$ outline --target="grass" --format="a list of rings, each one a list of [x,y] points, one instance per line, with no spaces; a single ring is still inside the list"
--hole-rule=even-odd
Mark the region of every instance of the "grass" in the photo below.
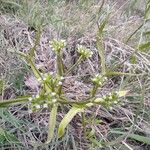
[[[110,110],[103,107],[93,107],[85,112],[87,119],[86,125],[92,138],[90,143],[83,135],[83,129],[81,129],[81,116],[77,115],[70,124],[63,138],[58,140],[56,133],[50,144],[44,145],[42,142],[46,141],[48,126],[48,119],[49,113],[44,111],[37,113],[29,114],[27,105],[18,105],[8,108],[0,109],[0,122],[1,126],[0,141],[0,148],[4,150],[9,149],[100,149],[135,149],[149,149],[149,139],[150,133],[149,128],[150,113],[149,109],[150,105],[149,98],[149,73],[150,69],[149,62],[149,28],[147,20],[144,16],[144,11],[145,5],[141,11],[136,0],[128,1],[125,5],[119,1],[109,1],[105,3],[101,12],[99,12],[101,1],[85,1],[81,0],[77,2],[53,1],[33,1],[26,3],[28,1],[3,1],[0,5],[0,33],[0,72],[1,76],[0,89],[0,99],[9,99],[21,95],[36,93],[37,89],[33,89],[31,84],[25,85],[24,81],[29,79],[32,75],[29,67],[25,65],[24,61],[8,51],[13,50],[18,50],[26,53],[33,45],[35,41],[36,33],[41,27],[43,29],[40,43],[37,47],[36,64],[39,70],[44,70],[47,72],[56,71],[54,64],[55,58],[48,46],[48,41],[54,38],[67,40],[67,48],[63,51],[65,68],[69,68],[77,60],[78,55],[75,49],[77,44],[82,44],[91,49],[94,53],[93,57],[79,65],[72,73],[67,76],[64,90],[69,98],[76,100],[85,98],[89,92],[91,85],[86,79],[101,71],[101,67],[100,60],[96,46],[97,20],[101,23],[110,12],[109,18],[103,31],[103,39],[105,60],[107,69],[111,69],[118,72],[137,74],[144,74],[136,77],[122,75],[124,76],[110,76],[108,82],[102,88],[98,90],[98,96],[104,95],[110,91],[117,89],[124,89],[129,90],[128,96],[123,99],[121,103]],[[69,107],[64,107],[58,116],[56,126],[69,109]],[[139,28],[143,22],[143,26]],[[90,115],[93,119],[92,121]]]

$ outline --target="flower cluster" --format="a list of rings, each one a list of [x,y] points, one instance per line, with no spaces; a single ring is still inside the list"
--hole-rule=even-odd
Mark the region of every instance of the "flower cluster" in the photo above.
[[[77,50],[80,55],[84,58],[88,58],[92,57],[93,53],[92,51],[81,45],[78,45],[78,49]]]
[[[42,85],[40,90],[38,94],[34,96],[33,96],[28,99],[30,104],[30,112],[34,112],[39,110],[43,108],[48,108],[49,106],[54,104],[57,103],[58,97],[59,99],[58,90],[59,86],[61,86],[63,82],[64,78],[64,77],[57,76],[53,76],[53,73],[49,73],[44,74],[41,74],[41,78],[37,80],[42,84],[40,85]],[[47,85],[49,90],[47,92],[47,88],[45,88]]]
[[[66,46],[66,42],[63,40],[54,40],[50,42],[50,47],[51,47],[53,51],[55,51],[56,54],[59,54],[61,50],[62,49]]]
[[[97,74],[97,76],[96,74],[94,78],[92,78],[93,85],[94,84],[98,86],[101,86],[107,79],[107,77],[105,77],[99,74]]]
[[[44,95],[40,94],[35,95],[37,96],[33,96],[29,98],[28,98],[30,106],[29,105],[30,109],[30,112],[35,112],[43,108],[47,108],[51,105],[57,103],[58,96],[57,95],[55,92],[50,92],[52,93],[45,93]]]
[[[94,102],[99,103],[104,106],[110,108],[112,108],[110,107],[114,104],[117,104],[119,101],[119,96],[117,92],[114,92],[109,94],[105,96],[104,96],[101,98],[96,98],[94,101]]]

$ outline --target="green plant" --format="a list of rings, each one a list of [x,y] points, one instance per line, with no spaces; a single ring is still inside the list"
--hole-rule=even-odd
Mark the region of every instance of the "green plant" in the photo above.
[[[30,104],[29,113],[36,112],[37,112],[41,109],[46,109],[51,110],[50,114],[49,125],[48,138],[46,143],[48,143],[52,140],[56,123],[57,112],[59,106],[67,105],[71,105],[72,106],[68,113],[66,115],[62,120],[59,126],[58,133],[58,138],[62,137],[65,131],[66,126],[70,123],[74,116],[78,113],[84,113],[84,110],[94,105],[101,105],[105,107],[109,108],[113,105],[118,103],[119,97],[125,96],[127,92],[128,91],[123,91],[115,92],[111,93],[100,98],[96,96],[97,89],[102,86],[105,81],[107,80],[106,75],[107,77],[107,74],[99,75],[101,74],[94,75],[96,76],[91,79],[93,83],[93,89],[91,89],[91,93],[89,94],[89,98],[77,102],[77,101],[70,100],[66,98],[64,93],[63,92],[62,88],[63,82],[68,73],[72,71],[75,67],[85,59],[87,59],[92,56],[92,52],[88,49],[87,48],[82,46],[78,46],[79,59],[77,61],[72,67],[67,70],[64,69],[64,66],[62,58],[62,49],[65,48],[66,43],[63,41],[54,40],[50,42],[51,47],[54,52],[56,56],[57,69],[57,73],[55,75],[52,73],[42,73],[39,71],[34,63],[34,55],[36,48],[36,44],[38,44],[37,42],[34,47],[35,48],[31,48],[30,52],[27,54],[20,52],[15,52],[18,54],[23,58],[26,60],[26,61],[30,66],[35,76],[41,85],[41,88],[37,94],[16,99],[12,100],[4,100],[0,102],[0,107],[6,107],[13,104],[24,103],[26,103],[25,102]],[[83,119],[82,117],[84,129],[86,127],[85,120],[84,116]],[[39,38],[38,35],[37,38]]]

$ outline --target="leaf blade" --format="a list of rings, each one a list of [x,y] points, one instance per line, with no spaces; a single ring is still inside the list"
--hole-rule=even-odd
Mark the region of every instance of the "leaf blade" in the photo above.
[[[58,132],[58,136],[59,138],[63,136],[64,132],[64,131],[67,126],[71,121],[73,118],[77,113],[82,112],[83,108],[76,107],[72,107],[62,120],[59,126]]]
[[[47,144],[50,143],[54,135],[54,132],[56,124],[57,111],[58,107],[56,104],[54,107],[53,105],[53,107],[50,114],[49,121],[48,135],[47,141],[46,142]]]

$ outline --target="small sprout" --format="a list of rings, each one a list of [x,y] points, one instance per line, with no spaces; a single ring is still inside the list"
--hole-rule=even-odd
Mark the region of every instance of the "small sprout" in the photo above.
[[[55,103],[57,102],[57,99],[52,99],[52,102]]]
[[[36,109],[40,109],[42,107],[40,105],[36,105],[35,107]]]
[[[88,49],[85,47],[81,45],[78,45],[78,49],[77,50],[80,55],[84,58],[88,58],[92,57],[93,53],[90,49]]]
[[[43,108],[48,108],[48,104],[44,103],[46,104],[43,104]]]
[[[34,98],[30,97],[27,99],[31,102],[33,99]]]

